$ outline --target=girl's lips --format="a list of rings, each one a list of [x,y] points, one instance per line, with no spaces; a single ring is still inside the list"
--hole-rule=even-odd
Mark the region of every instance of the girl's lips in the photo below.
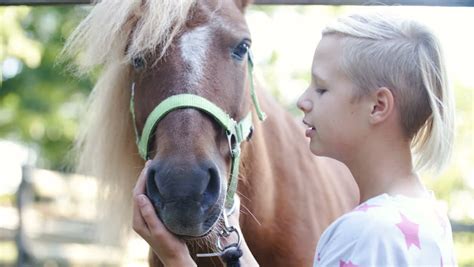
[[[316,129],[313,127],[309,127],[311,128],[307,128],[305,133],[306,137],[311,138],[313,137],[316,132]]]
[[[308,123],[304,120],[303,119],[303,123],[307,126],[309,127],[307,128],[305,133],[306,137],[307,137],[311,138],[316,132],[316,128]]]

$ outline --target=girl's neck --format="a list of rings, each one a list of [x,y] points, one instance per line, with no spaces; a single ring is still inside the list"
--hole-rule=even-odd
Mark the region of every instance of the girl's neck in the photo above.
[[[372,197],[385,193],[392,195],[403,195],[413,197],[418,197],[425,196],[427,193],[418,176],[413,170],[411,155],[409,144],[397,145],[392,143],[385,146],[376,146],[375,144],[365,149],[361,149],[357,156],[347,164],[353,175],[359,187],[360,193],[360,201],[361,203]]]

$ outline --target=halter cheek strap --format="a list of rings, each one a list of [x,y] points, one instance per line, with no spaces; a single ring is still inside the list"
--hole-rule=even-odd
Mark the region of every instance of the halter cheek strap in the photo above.
[[[237,189],[240,160],[241,143],[249,138],[253,130],[251,111],[238,123],[224,111],[216,105],[208,100],[200,96],[192,94],[182,94],[170,96],[158,105],[154,109],[147,118],[141,136],[138,133],[135,120],[134,103],[135,85],[133,82],[132,86],[130,102],[130,110],[134,124],[137,144],[140,156],[147,161],[150,157],[148,148],[149,148],[151,136],[160,120],[173,110],[184,108],[194,108],[202,111],[209,115],[217,121],[221,127],[225,129],[228,140],[232,160],[230,178],[226,197],[225,208],[228,209],[232,208],[234,200],[234,195]],[[253,63],[250,52],[249,54],[248,61],[248,70],[250,82],[250,92],[254,105],[256,109],[258,118],[262,121],[265,119],[266,115],[262,112],[256,96],[252,77]]]

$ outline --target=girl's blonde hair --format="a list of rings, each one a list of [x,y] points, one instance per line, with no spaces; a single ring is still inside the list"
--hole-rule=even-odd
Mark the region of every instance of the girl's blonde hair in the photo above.
[[[323,31],[323,35],[336,34],[342,36],[343,51],[342,69],[359,89],[357,95],[361,96],[367,94],[371,90],[386,86],[392,91],[401,119],[401,124],[406,135],[411,141],[411,147],[414,157],[416,170],[430,169],[439,172],[446,164],[451,154],[454,135],[454,101],[452,92],[449,88],[440,45],[439,41],[427,27],[413,20],[397,18],[386,14],[379,14],[352,15],[341,18],[326,27]]]

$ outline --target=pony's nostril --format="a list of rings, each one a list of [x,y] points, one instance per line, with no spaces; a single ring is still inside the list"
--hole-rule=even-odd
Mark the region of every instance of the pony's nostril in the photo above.
[[[217,200],[219,196],[219,188],[220,190],[219,181],[219,175],[217,169],[214,167],[208,168],[209,182],[204,192],[203,197],[203,205],[208,207],[213,205]]]
[[[154,202],[158,201],[157,200],[157,197],[162,195],[161,194],[158,185],[156,182],[156,170],[152,169],[154,168],[149,168],[147,175],[146,186],[146,193],[149,198]]]

